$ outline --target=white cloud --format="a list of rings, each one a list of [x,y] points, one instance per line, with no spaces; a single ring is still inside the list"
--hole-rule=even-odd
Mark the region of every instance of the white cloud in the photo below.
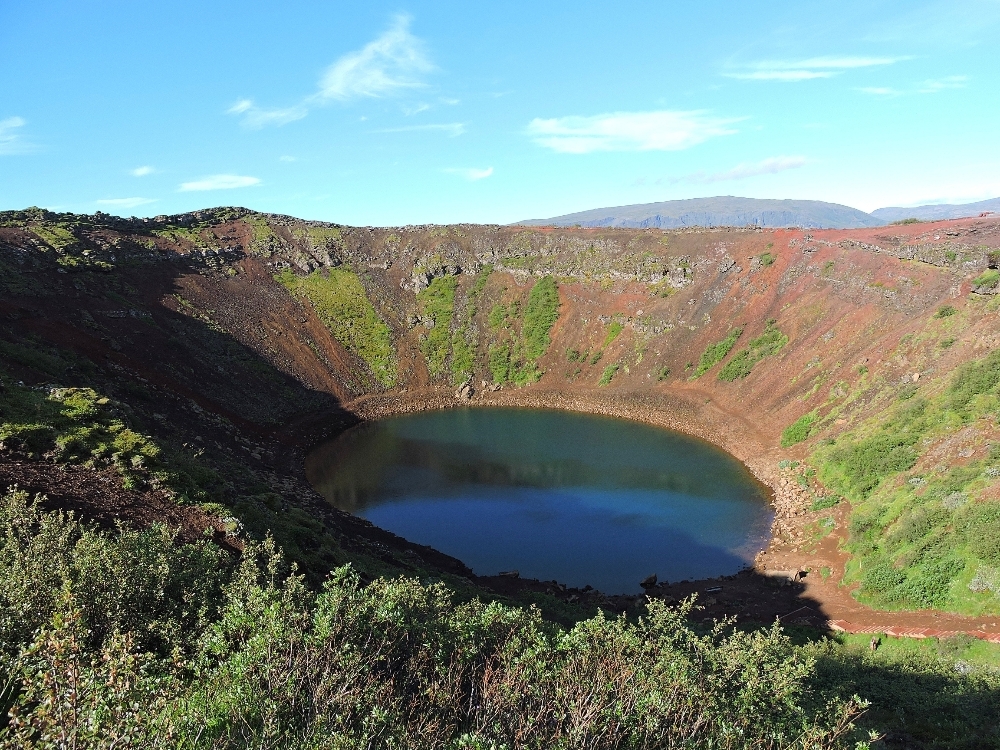
[[[297,161],[297,157],[289,155],[282,155],[279,160],[283,162],[293,162]]]
[[[761,61],[744,66],[743,70],[725,73],[727,77],[743,80],[763,80],[787,82],[798,82],[806,80],[830,78],[848,70],[878,66],[891,65],[911,58],[905,56],[893,57],[847,56],[821,56],[798,60],[779,60]]]
[[[917,90],[920,93],[937,93],[944,90],[965,88],[969,79],[965,76],[949,76],[942,78],[925,80]]]
[[[439,124],[432,124],[418,125],[379,129],[373,132],[382,133],[415,132],[416,131],[442,131],[450,137],[456,137],[462,135],[465,131],[465,127],[464,123],[441,123]]]
[[[489,167],[484,169],[472,168],[448,168],[443,170],[445,173],[457,175],[471,181],[477,181],[491,176],[494,171],[493,167]]]
[[[362,97],[380,97],[393,94],[402,90],[424,86],[419,75],[432,71],[433,67],[425,53],[423,42],[409,32],[409,16],[398,15],[388,30],[360,50],[348,53],[335,62],[326,72],[320,82],[317,98],[345,100]]]
[[[398,14],[388,30],[361,49],[342,56],[322,76],[317,91],[294,105],[284,108],[261,108],[250,98],[240,99],[227,109],[228,114],[240,116],[244,127],[257,129],[269,126],[280,126],[305,118],[314,105],[363,98],[375,98],[389,96],[411,89],[423,87],[422,75],[435,69],[424,52],[424,43],[409,32],[410,17]],[[405,113],[411,115],[428,108],[427,104],[420,104]]]
[[[598,151],[647,151],[654,150],[669,151],[685,149],[715,137],[737,133],[730,126],[739,120],[713,117],[702,111],[664,111],[646,112],[622,112],[588,116],[573,116],[548,119],[536,118],[529,123],[527,132],[537,144],[561,153],[583,154]]]
[[[304,118],[308,113],[308,108],[303,104],[281,109],[264,109],[257,106],[249,99],[243,99],[238,101],[226,111],[230,114],[242,115],[242,124],[247,127],[257,129],[270,125],[280,126]]]
[[[130,171],[130,175],[131,174],[136,177],[141,177],[146,176],[155,172],[156,170],[151,166],[145,165],[147,166],[141,166]]]
[[[877,96],[898,96],[901,92],[895,89],[887,87],[863,87],[859,89],[861,92]]]
[[[129,198],[101,199],[95,201],[95,204],[120,208],[133,208],[138,206],[156,202],[156,199],[151,199],[139,197],[133,197]]]
[[[762,175],[773,174],[802,167],[808,162],[803,156],[780,156],[778,157],[771,157],[755,163],[742,163],[727,171],[709,174],[697,173],[686,176],[685,181],[692,182],[709,183],[740,180]]]
[[[178,189],[183,192],[196,191],[205,191],[248,187],[260,184],[261,180],[255,177],[225,174],[207,176],[199,180],[182,183]]]
[[[799,70],[761,70],[752,72],[727,74],[728,77],[743,80],[774,80],[786,82],[795,82],[799,81],[833,77],[838,73],[831,71]]]
[[[0,155],[11,155],[28,153],[35,150],[34,145],[25,140],[18,130],[26,124],[26,120],[16,116],[0,120]]]

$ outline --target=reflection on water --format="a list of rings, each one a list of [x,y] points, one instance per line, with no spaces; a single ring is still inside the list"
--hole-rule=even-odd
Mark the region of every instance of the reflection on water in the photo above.
[[[684,435],[623,420],[549,410],[477,408],[405,415],[363,425],[316,449],[307,460],[307,473],[315,488],[336,507],[368,519],[379,526],[462,559],[480,575],[516,567],[525,576],[560,580],[575,586],[589,584],[608,592],[635,591],[639,580],[654,571],[663,579],[699,578],[736,572],[764,546],[772,517],[763,490],[738,461],[714,447]]]

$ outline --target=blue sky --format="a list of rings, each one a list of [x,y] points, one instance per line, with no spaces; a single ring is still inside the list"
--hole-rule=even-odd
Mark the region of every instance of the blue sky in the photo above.
[[[0,209],[37,205],[59,210],[146,216],[227,204],[357,225],[515,221],[604,206],[716,195],[828,200],[863,208],[936,202],[968,202],[1000,195],[1000,0],[949,0],[945,2],[500,2],[187,2],[6,0],[0,4]]]

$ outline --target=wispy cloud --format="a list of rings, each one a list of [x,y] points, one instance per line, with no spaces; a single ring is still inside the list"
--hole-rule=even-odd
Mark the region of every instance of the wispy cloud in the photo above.
[[[262,108],[249,98],[239,99],[226,112],[239,116],[243,125],[255,129],[271,126],[279,126],[305,118],[314,106],[336,101],[346,102],[354,99],[387,97],[425,86],[422,77],[435,69],[426,53],[423,41],[411,34],[409,16],[397,15],[384,33],[358,50],[345,54],[330,66],[321,77],[317,90],[294,105],[283,108]],[[417,105],[406,114],[414,114],[427,108],[427,105]]]
[[[753,163],[742,163],[731,169],[721,172],[707,174],[699,173],[688,176],[687,181],[693,182],[710,183],[740,180],[763,175],[774,174],[804,166],[808,162],[803,156],[779,156],[769,158]]]
[[[380,129],[373,131],[379,133],[392,133],[407,132],[430,131],[442,131],[450,137],[457,137],[465,132],[465,123],[439,123],[437,124],[429,124]]]
[[[250,99],[241,99],[228,109],[227,113],[242,116],[242,124],[247,127],[257,129],[270,125],[279,126],[304,118],[310,112],[305,104],[301,104],[286,108],[266,109],[259,107]]]
[[[24,138],[20,131],[27,121],[17,116],[0,120],[0,155],[26,154],[35,150],[35,146]]]
[[[141,166],[130,171],[130,175],[131,174],[136,177],[141,177],[146,176],[155,172],[156,170],[152,166],[144,165],[146,166]]]
[[[140,197],[132,197],[130,198],[100,199],[95,201],[96,205],[108,206],[118,208],[131,208],[155,202],[158,199],[152,199]]]
[[[901,95],[903,93],[896,89],[888,87],[862,87],[857,90],[871,95],[888,97]]]
[[[669,151],[686,149],[714,137],[733,134],[738,132],[730,126],[740,119],[714,117],[703,111],[622,112],[588,116],[573,116],[548,119],[536,118],[529,123],[527,131],[536,144],[561,153],[582,154],[599,151]]]
[[[864,93],[876,96],[891,97],[918,94],[935,94],[946,90],[961,89],[967,87],[969,77],[956,75],[926,80],[911,88],[903,89],[898,89],[887,87],[864,87],[857,89]]]
[[[967,76],[950,76],[942,78],[925,80],[917,89],[918,93],[937,93],[944,90],[965,88],[967,84],[968,80]]]
[[[182,183],[178,189],[183,192],[196,191],[205,191],[240,188],[253,186],[261,184],[261,180],[257,177],[226,174],[211,175],[198,180]]]
[[[808,160],[801,156],[778,156],[767,158],[757,162],[741,163],[731,169],[719,172],[709,173],[700,171],[679,177],[668,177],[652,180],[641,178],[635,181],[636,185],[654,185],[686,183],[705,184],[741,180],[763,175],[774,174],[801,167],[807,164]]]
[[[489,167],[484,169],[474,168],[447,168],[443,170],[445,173],[452,174],[462,177],[470,181],[477,181],[491,176],[494,171],[493,167]]]
[[[848,70],[880,66],[891,65],[911,58],[905,56],[891,57],[851,56],[821,56],[797,60],[775,60],[761,61],[744,66],[742,69],[724,73],[728,77],[743,80],[794,82],[816,79],[831,78]]]
[[[433,66],[426,55],[423,42],[409,32],[410,18],[405,15],[397,15],[388,30],[360,50],[348,53],[335,62],[326,72],[321,80],[318,94],[320,98],[344,100],[361,97],[383,97],[403,90],[424,86],[420,76],[433,70]]]

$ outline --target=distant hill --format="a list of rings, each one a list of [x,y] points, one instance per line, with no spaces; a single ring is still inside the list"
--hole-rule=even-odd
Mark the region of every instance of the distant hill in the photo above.
[[[899,221],[909,218],[914,218],[922,220],[937,220],[952,219],[978,216],[985,212],[993,212],[1000,213],[1000,198],[995,198],[978,202],[966,204],[948,204],[926,205],[908,208],[898,207],[885,207],[873,211],[871,215],[885,222]]]
[[[857,228],[882,226],[886,220],[847,206],[819,201],[758,199],[724,196],[594,209],[552,218],[521,221],[516,224],[531,226],[560,226],[652,228],[674,228],[700,226],[739,226],[825,228]]]

